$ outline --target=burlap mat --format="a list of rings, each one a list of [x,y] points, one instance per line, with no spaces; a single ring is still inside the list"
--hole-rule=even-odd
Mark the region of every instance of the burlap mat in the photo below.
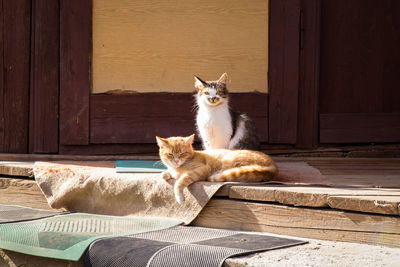
[[[85,162],[80,165],[76,163],[66,162],[61,163],[37,162],[34,167],[34,175],[37,182],[51,207],[55,209],[63,209],[74,212],[82,212],[122,216],[128,215],[166,217],[180,219],[187,225],[198,215],[210,199],[225,183],[197,182],[189,186],[188,190],[184,190],[185,201],[182,205],[176,202],[173,191],[174,178],[168,181],[161,179],[159,173],[116,173],[112,162]],[[281,173],[275,181],[283,183],[310,183],[323,184],[324,177],[314,168],[303,162],[277,163]]]

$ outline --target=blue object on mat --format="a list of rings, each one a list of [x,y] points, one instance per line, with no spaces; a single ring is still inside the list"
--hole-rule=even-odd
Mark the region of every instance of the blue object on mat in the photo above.
[[[161,161],[153,161],[133,160],[119,160],[115,162],[116,172],[119,173],[144,173],[142,172],[149,173],[161,173],[161,172],[166,170],[167,169]]]

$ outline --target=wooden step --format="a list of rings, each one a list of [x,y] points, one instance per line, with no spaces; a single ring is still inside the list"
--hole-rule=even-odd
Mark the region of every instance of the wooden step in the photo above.
[[[341,211],[330,209],[289,207],[290,206],[225,199],[212,199],[194,221],[192,225],[237,230],[267,232],[294,236],[327,240],[354,242],[388,246],[395,247],[400,247],[400,216],[395,216],[379,215],[364,213]]]
[[[288,159],[277,158],[277,162],[288,161],[304,161],[313,166],[326,176],[329,183],[337,186],[333,187],[310,185],[289,185],[275,184],[253,185],[234,185],[224,186],[208,204],[194,222],[195,225],[242,230],[258,231],[321,239],[377,244],[400,247],[400,221],[400,159],[348,159],[326,158]],[[0,162],[0,174],[11,176],[0,178],[0,204],[13,204],[42,209],[50,209],[45,198],[32,177],[33,162],[8,162]],[[82,158],[81,160],[95,160],[99,158]]]
[[[334,209],[338,209],[365,212],[381,214],[395,215],[399,215],[400,195],[400,189],[387,189],[365,188],[336,188],[312,186],[278,186],[274,185],[252,186],[247,185],[243,186],[231,186],[228,193],[229,198],[235,199],[261,201],[264,202],[276,202],[288,205],[310,207],[329,207]]]

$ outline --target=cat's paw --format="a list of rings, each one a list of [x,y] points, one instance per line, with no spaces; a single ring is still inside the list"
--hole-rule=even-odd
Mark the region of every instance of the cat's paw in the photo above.
[[[172,178],[171,174],[167,171],[163,171],[161,174],[161,178],[167,181],[168,180]]]
[[[180,204],[184,204],[183,203],[185,199],[184,198],[183,192],[176,187],[175,186],[174,191],[176,201]]]
[[[184,202],[184,198],[183,194],[179,194],[181,195],[175,195],[176,200],[179,204],[183,204]]]
[[[213,173],[207,180],[211,182],[217,182],[222,180],[220,180],[221,176],[221,172],[215,172],[217,173]]]

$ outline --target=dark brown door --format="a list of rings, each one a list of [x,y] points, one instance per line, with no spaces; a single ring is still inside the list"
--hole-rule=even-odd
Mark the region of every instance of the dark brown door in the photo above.
[[[31,8],[30,1],[18,0],[5,0],[0,2],[0,103],[0,152],[7,153],[27,153],[28,149],[29,88],[30,38],[31,16]]]
[[[400,142],[400,136],[400,24],[400,0],[325,0],[321,2],[320,60],[319,107],[320,143],[351,143],[374,142]]]

